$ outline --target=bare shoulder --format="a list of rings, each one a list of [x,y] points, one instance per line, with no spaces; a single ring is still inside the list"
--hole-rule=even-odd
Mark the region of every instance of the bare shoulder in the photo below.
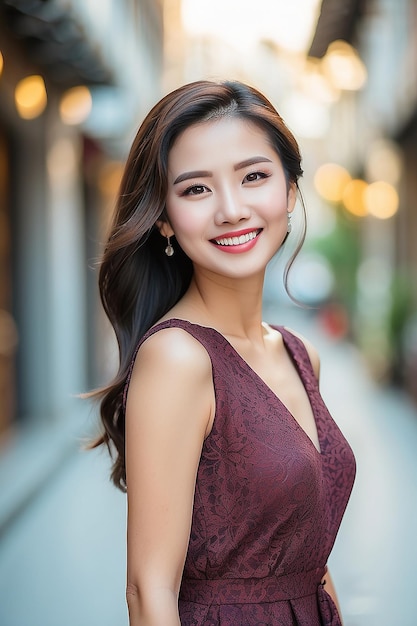
[[[190,370],[190,372],[201,373],[211,372],[211,363],[209,355],[203,345],[188,332],[180,328],[171,327],[157,331],[145,340],[139,349],[136,361],[135,366],[142,364],[147,366],[154,364],[162,368],[177,368]]]
[[[138,353],[141,358],[163,360],[171,365],[192,365],[203,369],[210,365],[210,358],[206,350],[202,344],[189,333],[181,328],[170,327],[159,330],[146,339],[141,346]]]
[[[146,339],[138,350],[128,390],[126,407],[128,419],[137,419],[140,414],[142,420],[149,420],[155,424],[163,422],[166,429],[169,424],[187,428],[191,419],[195,425],[200,424],[206,433],[213,418],[215,407],[211,360],[203,345],[185,330],[171,327],[159,330]]]
[[[301,334],[288,327],[285,327],[288,331],[299,339],[304,345],[306,349],[312,365],[315,374],[318,380],[319,379],[320,371],[320,358],[317,350],[313,344]]]

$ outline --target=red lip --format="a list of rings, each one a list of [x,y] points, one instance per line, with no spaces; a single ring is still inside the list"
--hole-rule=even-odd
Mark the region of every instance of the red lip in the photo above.
[[[248,233],[253,232],[260,230],[259,228],[249,228],[238,231],[233,231],[221,234],[211,240],[213,241],[216,239],[230,238],[237,237],[244,235]]]
[[[219,250],[228,254],[238,254],[246,252],[250,250],[257,244],[258,238],[263,229],[246,229],[241,231],[237,231],[233,233],[229,233],[217,238],[218,239],[237,237],[253,232],[257,233],[254,238],[242,244],[226,245],[219,245],[214,238],[210,242]]]

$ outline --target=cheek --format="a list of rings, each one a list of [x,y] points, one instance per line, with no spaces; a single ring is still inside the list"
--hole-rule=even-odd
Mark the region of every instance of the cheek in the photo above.
[[[281,219],[284,215],[286,219],[286,217],[288,206],[288,202],[286,193],[281,188],[272,190],[265,196],[263,203],[264,209],[270,219]]]
[[[202,215],[198,215],[198,213],[187,208],[181,207],[179,202],[173,202],[171,203],[167,202],[167,215],[176,237],[179,242],[184,239],[194,236],[199,233],[203,227],[203,220]]]

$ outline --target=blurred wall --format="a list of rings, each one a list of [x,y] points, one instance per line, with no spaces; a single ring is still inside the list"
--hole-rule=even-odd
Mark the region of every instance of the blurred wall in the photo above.
[[[348,295],[341,287],[337,296],[349,311],[351,336],[360,346],[376,379],[383,383],[400,385],[416,398],[417,348],[417,320],[416,189],[415,176],[417,145],[417,5],[414,0],[324,0],[320,17],[310,51],[316,67],[341,82],[352,78],[353,70],[346,62],[348,52],[361,74],[361,84],[342,86],[331,108],[330,126],[323,142],[322,160],[343,166],[350,182],[360,183],[349,196],[343,188],[339,198],[329,201],[330,207],[339,222],[343,222],[345,235],[350,234],[352,255],[357,254],[351,273],[351,290]],[[349,50],[345,47],[347,42],[354,47]]]
[[[160,95],[163,47],[163,6],[159,1],[75,0],[71,2],[10,0],[0,3],[0,423],[0,484],[7,471],[23,472],[21,500],[53,471],[45,459],[51,449],[54,464],[61,462],[58,448],[79,445],[79,436],[91,430],[80,401],[74,396],[108,380],[114,369],[115,356],[111,337],[98,302],[96,266],[127,149],[143,114]],[[0,498],[0,524],[12,516],[12,507],[20,506],[19,495],[11,497],[6,485]],[[25,445],[25,463],[13,463]],[[41,464],[35,460],[41,448],[44,459]],[[53,433],[54,439],[50,446],[42,445]]]

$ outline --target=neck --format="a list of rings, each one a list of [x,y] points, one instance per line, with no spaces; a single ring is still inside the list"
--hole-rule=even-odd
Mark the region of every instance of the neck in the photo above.
[[[254,337],[262,335],[262,299],[264,274],[242,279],[228,279],[221,276],[196,273],[187,293],[182,301],[182,306],[192,313],[196,320],[205,325],[214,327],[225,335],[236,337]]]

